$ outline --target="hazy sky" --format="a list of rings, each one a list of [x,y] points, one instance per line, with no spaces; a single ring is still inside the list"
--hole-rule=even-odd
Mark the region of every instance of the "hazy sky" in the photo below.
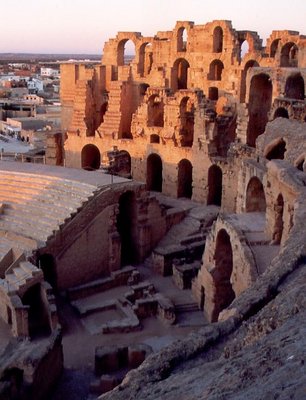
[[[238,30],[247,29],[257,31],[264,41],[273,30],[284,29],[296,30],[306,35],[306,0],[217,0],[213,1],[197,0],[15,0],[1,0],[1,20],[0,53],[5,52],[82,53],[101,54],[105,40],[116,36],[117,31],[139,31],[145,36],[152,36],[159,30],[173,30],[176,21],[183,20],[193,21],[197,24],[204,24],[215,19],[224,19],[231,20],[234,28]]]

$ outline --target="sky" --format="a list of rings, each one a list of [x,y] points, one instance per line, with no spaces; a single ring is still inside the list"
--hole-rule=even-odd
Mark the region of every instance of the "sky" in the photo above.
[[[173,30],[175,25],[176,21],[192,21],[196,24],[201,25],[216,19],[222,19],[231,20],[234,29],[256,31],[265,42],[273,30],[280,30],[284,29],[295,30],[306,35],[306,0],[217,0],[213,1],[201,0],[25,0],[1,0],[1,18],[0,53],[13,52],[102,54],[104,43],[109,39],[115,37],[118,31],[135,31],[140,32],[145,36],[154,36],[155,32]]]

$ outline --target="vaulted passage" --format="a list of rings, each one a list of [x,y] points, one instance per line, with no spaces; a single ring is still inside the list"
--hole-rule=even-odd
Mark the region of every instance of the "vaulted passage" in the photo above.
[[[288,78],[286,82],[285,89],[285,97],[292,99],[300,100],[304,100],[305,94],[305,86],[303,77],[299,74],[296,74],[289,77]]]
[[[27,290],[27,291],[22,298],[22,304],[29,306],[28,312],[29,334],[31,338],[35,338],[48,335],[51,333],[48,311],[47,312],[46,306],[47,300],[43,298],[42,288],[40,284],[36,284]]]
[[[88,170],[95,170],[100,168],[101,161],[101,157],[99,149],[94,145],[93,144],[89,144],[85,146],[84,146],[81,153],[81,165],[83,169]]]
[[[249,101],[249,121],[247,135],[247,144],[250,146],[255,147],[256,138],[263,133],[264,133],[266,125],[268,121],[268,112],[270,111],[272,100],[272,85],[271,80],[269,76],[265,74],[254,75],[251,81]]]
[[[215,60],[211,62],[209,69],[209,73],[207,79],[210,80],[220,81],[222,78],[222,72],[224,68],[224,64],[219,60]]]
[[[119,201],[119,213],[117,217],[117,229],[120,236],[121,244],[121,265],[123,266],[137,262],[137,256],[136,243],[137,241],[135,235],[136,208],[135,195],[133,192],[128,191],[121,195]]]
[[[128,65],[134,60],[136,51],[135,49],[135,45],[133,41],[128,39],[124,39],[119,42],[117,52],[117,62],[118,66]]]
[[[221,53],[223,49],[223,31],[221,27],[217,26],[214,30],[213,35],[213,52],[217,53]]]
[[[172,86],[173,90],[187,89],[188,87],[188,70],[190,66],[188,62],[183,58],[181,58],[175,61],[173,68],[173,82]]]
[[[240,100],[243,104],[245,102],[246,92],[246,78],[248,70],[253,67],[257,67],[260,65],[254,60],[249,60],[245,65],[244,69],[241,74],[241,81],[240,96]]]
[[[139,50],[139,54],[138,71],[141,77],[147,76],[151,71],[153,62],[153,57],[152,44],[150,43],[146,43],[142,44]]]
[[[194,133],[194,106],[190,98],[186,97],[181,100],[180,106],[180,145],[183,147],[191,147],[193,143]]]
[[[162,166],[162,161],[159,155],[155,154],[150,154],[148,158],[147,159],[147,177],[146,182],[147,186],[147,190],[152,191],[162,192],[162,183],[163,179],[162,174],[163,167]]]
[[[249,182],[247,187],[246,196],[246,212],[265,212],[266,210],[266,202],[264,190],[263,186],[260,180],[256,177],[252,177]]]
[[[180,198],[180,197],[191,198],[192,196],[192,165],[190,161],[186,159],[184,159],[179,162],[178,167],[178,180],[177,197]]]
[[[207,205],[209,205],[213,204],[219,206],[221,206],[222,196],[222,172],[221,168],[216,165],[213,165],[209,168],[208,173],[208,190]]]
[[[231,276],[233,269],[233,255],[232,248],[229,235],[227,233],[223,228],[218,233],[216,241],[215,256],[215,262],[216,266],[213,273],[213,277],[215,288],[214,305],[214,309],[212,315],[212,322],[217,321],[220,312],[231,304],[235,297],[235,293],[233,290],[231,282]]]
[[[298,48],[295,43],[291,42],[289,42],[282,47],[281,52],[280,66],[283,67],[298,67]]]
[[[280,140],[279,140],[277,144],[276,144],[267,152],[266,157],[268,160],[279,159],[284,159],[284,157],[286,150],[286,142],[282,139]]]
[[[148,101],[148,126],[151,127],[163,127],[164,125],[164,105],[163,100],[158,97],[160,96],[155,95],[151,95]]]

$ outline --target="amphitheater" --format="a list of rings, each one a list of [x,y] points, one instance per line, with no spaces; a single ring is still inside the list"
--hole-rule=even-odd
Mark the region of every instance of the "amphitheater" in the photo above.
[[[0,348],[0,399],[164,399],[306,399],[305,341],[306,271],[306,124],[305,88],[306,72],[306,37],[295,31],[273,31],[264,46],[256,31],[236,31],[229,20],[217,20],[203,25],[179,20],[172,31],[157,32],[154,37],[144,37],[138,32],[121,32],[105,43],[101,63],[94,65],[66,63],[61,66],[62,131],[48,136],[47,165],[0,161]],[[127,41],[134,45],[135,57],[127,57]]]

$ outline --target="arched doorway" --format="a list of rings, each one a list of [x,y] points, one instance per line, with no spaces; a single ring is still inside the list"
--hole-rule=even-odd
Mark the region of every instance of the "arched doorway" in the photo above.
[[[178,180],[177,197],[179,198],[183,197],[191,199],[192,195],[192,169],[193,169],[192,165],[190,161],[186,159],[184,159],[179,162],[178,167]]]
[[[187,49],[187,30],[183,27],[182,27],[178,29],[177,36],[177,51],[180,52],[185,52]]]
[[[299,74],[296,74],[289,76],[286,81],[285,88],[285,97],[292,99],[300,100],[304,100],[305,94],[305,86],[303,77]]]
[[[284,45],[281,50],[281,54],[280,65],[282,67],[298,67],[298,48],[295,43],[291,42],[289,42]]]
[[[138,72],[142,78],[148,75],[151,71],[152,66],[153,62],[153,55],[152,44],[150,43],[145,43],[140,46],[139,51]]]
[[[208,80],[221,81],[222,77],[222,72],[224,68],[224,64],[219,60],[213,60],[210,65],[209,70],[208,76],[207,78]]]
[[[279,159],[283,160],[286,150],[286,142],[282,139],[280,139],[273,145],[265,151],[265,155],[268,160]]]
[[[147,190],[152,191],[162,192],[162,181],[163,183],[162,170],[163,170],[162,161],[159,155],[154,153],[155,154],[150,154],[147,159],[147,177],[146,182],[147,186]]]
[[[83,147],[81,154],[81,165],[83,169],[88,170],[90,171],[95,170],[100,168],[101,161],[101,157],[99,149],[94,145],[92,144],[88,144]]]
[[[245,65],[245,66],[242,72],[241,81],[240,97],[240,101],[243,103],[245,102],[246,90],[246,78],[248,70],[253,67],[258,67],[259,65],[257,61],[253,60],[249,60]]]
[[[121,266],[132,264],[138,261],[137,258],[137,254],[136,241],[137,243],[135,223],[136,219],[136,206],[135,195],[132,191],[127,191],[120,196],[119,201],[119,213],[117,217],[117,230],[120,236],[121,242]]]
[[[45,302],[43,298],[42,288],[40,283],[39,283],[29,288],[23,296],[22,301],[23,305],[29,306],[28,311],[28,315],[29,337],[34,338],[49,335],[51,332],[50,320],[48,310],[46,309]]]
[[[163,127],[164,125],[164,106],[163,99],[162,99],[157,95],[152,95],[148,100],[148,127]]]
[[[273,234],[273,240],[274,244],[280,244],[282,239],[284,222],[283,219],[284,206],[284,202],[282,194],[279,194],[277,198],[275,206],[274,205],[275,222]]]
[[[268,121],[268,112],[270,111],[272,100],[272,83],[270,77],[266,74],[260,74],[253,76],[251,81],[249,101],[249,119],[247,135],[247,144],[255,148],[256,138],[263,133],[264,133],[266,125]]]
[[[187,89],[188,87],[188,70],[190,67],[188,61],[183,58],[179,58],[181,59],[176,60],[173,67],[173,81],[172,88],[174,91],[182,89]]]
[[[222,172],[221,168],[216,165],[213,165],[209,168],[208,173],[208,188],[207,205],[214,205],[221,206],[222,198]]]
[[[246,206],[245,208],[246,212],[265,212],[266,210],[266,202],[264,190],[263,186],[260,180],[256,177],[252,177],[249,182],[247,187],[246,194]]]
[[[52,255],[50,254],[42,254],[39,258],[38,262],[39,266],[43,272],[45,281],[46,281],[51,285],[53,289],[57,289],[57,274],[55,261]]]
[[[215,261],[215,269],[213,272],[213,278],[215,287],[214,304],[214,308],[212,314],[212,322],[216,322],[218,318],[220,312],[231,304],[235,297],[235,293],[232,287],[231,278],[232,273],[233,269],[233,255],[232,248],[229,235],[223,228],[218,233],[216,240],[216,244],[214,257]]]
[[[124,39],[119,42],[117,50],[117,64],[118,66],[129,65],[132,63],[135,57],[136,50],[135,49],[135,45],[133,41],[128,39]]]
[[[216,26],[213,32],[213,52],[217,53],[221,53],[223,49],[223,31],[221,27],[220,26]]]
[[[283,107],[280,107],[276,109],[274,113],[274,118],[272,119],[275,119],[280,117],[289,119],[288,109],[287,111],[287,109]]]
[[[189,97],[184,97],[180,104],[180,145],[183,147],[192,147],[193,143],[194,133],[194,105]]]

